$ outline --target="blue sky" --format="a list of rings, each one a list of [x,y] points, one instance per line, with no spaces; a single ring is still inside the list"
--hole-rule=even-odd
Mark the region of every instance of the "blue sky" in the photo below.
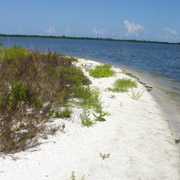
[[[70,36],[107,37],[123,39],[155,40],[161,41],[180,42],[180,0],[28,0],[0,0],[0,33],[13,34],[27,34],[50,35],[55,35],[59,36],[63,35]]]

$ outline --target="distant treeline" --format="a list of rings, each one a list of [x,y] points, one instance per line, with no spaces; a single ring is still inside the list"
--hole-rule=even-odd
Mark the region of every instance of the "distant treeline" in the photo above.
[[[75,39],[90,40],[98,40],[113,41],[131,42],[146,43],[151,43],[166,44],[171,44],[180,45],[180,42],[172,43],[174,42],[169,42],[153,41],[142,40],[128,39],[117,39],[109,38],[93,37],[74,37],[62,35],[63,36],[56,36],[36,35],[32,35],[16,34],[0,34],[0,37],[31,37],[46,38],[52,38],[67,39]]]

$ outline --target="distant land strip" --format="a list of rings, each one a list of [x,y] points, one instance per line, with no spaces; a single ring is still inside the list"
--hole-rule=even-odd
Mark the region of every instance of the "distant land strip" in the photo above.
[[[76,37],[66,36],[64,35],[60,36],[44,35],[32,35],[16,34],[0,34],[0,37],[30,37],[47,38],[51,38],[68,39],[74,39],[91,40],[97,40],[112,41],[116,41],[129,42],[146,43],[150,43],[165,44],[169,44],[180,45],[180,42],[171,42],[155,41],[143,40],[127,39],[117,39],[109,38],[93,37]]]

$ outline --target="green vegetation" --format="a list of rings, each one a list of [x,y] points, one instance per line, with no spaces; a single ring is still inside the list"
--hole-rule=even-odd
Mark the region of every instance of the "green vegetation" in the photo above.
[[[75,172],[73,171],[71,174],[71,180],[76,180]],[[85,175],[83,175],[81,179],[81,180],[85,180]]]
[[[69,118],[72,112],[70,109],[66,108],[62,111],[58,111],[52,110],[49,111],[49,117],[60,118]]]
[[[82,114],[81,115],[81,121],[83,126],[89,127],[93,125],[94,123],[95,125],[95,122],[91,120],[89,116],[90,116],[90,115],[89,111],[84,110]]]
[[[97,66],[94,70],[90,70],[89,72],[90,76],[92,76],[98,78],[105,77],[109,77],[115,75],[115,72],[111,70],[111,65],[100,65],[102,66]]]
[[[101,109],[101,104],[99,98],[99,91],[96,89],[90,89],[90,87],[86,87],[80,86],[78,87],[74,87],[74,97],[79,98],[80,100],[79,104],[83,107],[86,108],[91,108],[95,110],[95,111],[99,111],[97,110]]]
[[[128,94],[132,99],[137,100],[141,97],[144,92],[145,91],[137,91],[139,92],[135,93],[132,88],[132,95]]]
[[[110,154],[107,154],[103,153],[105,154],[99,153],[100,156],[103,160],[110,157]]]
[[[19,48],[15,46],[12,48],[7,49],[5,48],[0,48],[0,52],[1,56],[0,59],[1,57],[0,61],[5,60],[10,60],[17,61],[22,59],[23,57],[28,55],[30,53],[28,52],[27,51],[27,50],[23,48]]]
[[[95,118],[95,121],[101,121],[99,122],[107,121],[105,120],[107,119],[103,118],[109,114],[107,112],[103,112],[101,107],[97,112],[97,114],[93,113],[95,114],[93,114]]]
[[[0,38],[0,48],[3,44],[1,40],[1,36]]]
[[[99,94],[99,90],[97,89],[90,89],[90,87],[79,86],[74,88],[75,89],[74,93],[74,97],[79,98],[77,99],[81,100],[76,103],[80,105],[80,106],[84,108],[84,110],[81,116],[82,125],[85,126],[89,127],[96,123],[96,121],[105,121],[105,118],[103,118],[109,114],[107,112],[103,112],[103,110],[102,106],[100,102]],[[86,109],[88,109],[91,108],[96,113],[93,113],[95,119],[91,120],[89,111]]]
[[[143,43],[150,43],[165,44],[169,44],[180,45],[180,42],[175,43],[171,42],[167,42],[153,41],[142,40],[128,39],[119,39],[107,38],[95,37],[97,38],[91,37],[72,37],[63,35],[61,36],[52,36],[36,35],[31,35],[15,34],[0,34],[0,36],[5,37],[33,37],[37,38],[35,37],[42,38],[53,38],[68,39],[76,39],[91,40],[97,40],[112,41],[130,42]]]
[[[111,88],[108,88],[109,91],[116,92],[127,92],[128,91],[128,87],[129,88],[137,87],[137,83],[136,82],[129,79],[119,79],[115,81],[113,85],[115,87]]]
[[[0,151],[6,153],[14,153],[34,146],[38,144],[38,139],[39,135],[43,135],[48,133],[46,126],[46,123],[51,115],[61,118],[69,117],[72,111],[67,108],[64,108],[71,100],[77,92],[77,89],[90,84],[90,80],[86,78],[81,70],[72,65],[72,58],[68,58],[56,53],[48,53],[44,54],[36,51],[27,51],[26,49],[18,47],[13,47],[8,49],[4,48],[0,48],[0,125]],[[51,109],[64,109],[64,111],[54,111],[53,114]],[[89,105],[94,104],[90,101],[88,101]]]
[[[130,77],[137,79],[137,78],[134,74],[127,72],[123,72],[124,74]]]

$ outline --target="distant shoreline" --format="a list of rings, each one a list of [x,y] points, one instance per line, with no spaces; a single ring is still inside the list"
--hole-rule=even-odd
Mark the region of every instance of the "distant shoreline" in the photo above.
[[[93,37],[74,37],[62,35],[63,36],[54,36],[38,35],[32,35],[16,34],[0,34],[0,37],[27,37],[44,38],[50,38],[67,39],[73,39],[90,40],[97,40],[110,41],[114,41],[129,42],[146,43],[150,43],[163,44],[167,44],[180,45],[180,42],[172,43],[174,42],[169,42],[153,41],[143,40],[127,39],[119,39],[107,38],[95,37],[97,38]]]

